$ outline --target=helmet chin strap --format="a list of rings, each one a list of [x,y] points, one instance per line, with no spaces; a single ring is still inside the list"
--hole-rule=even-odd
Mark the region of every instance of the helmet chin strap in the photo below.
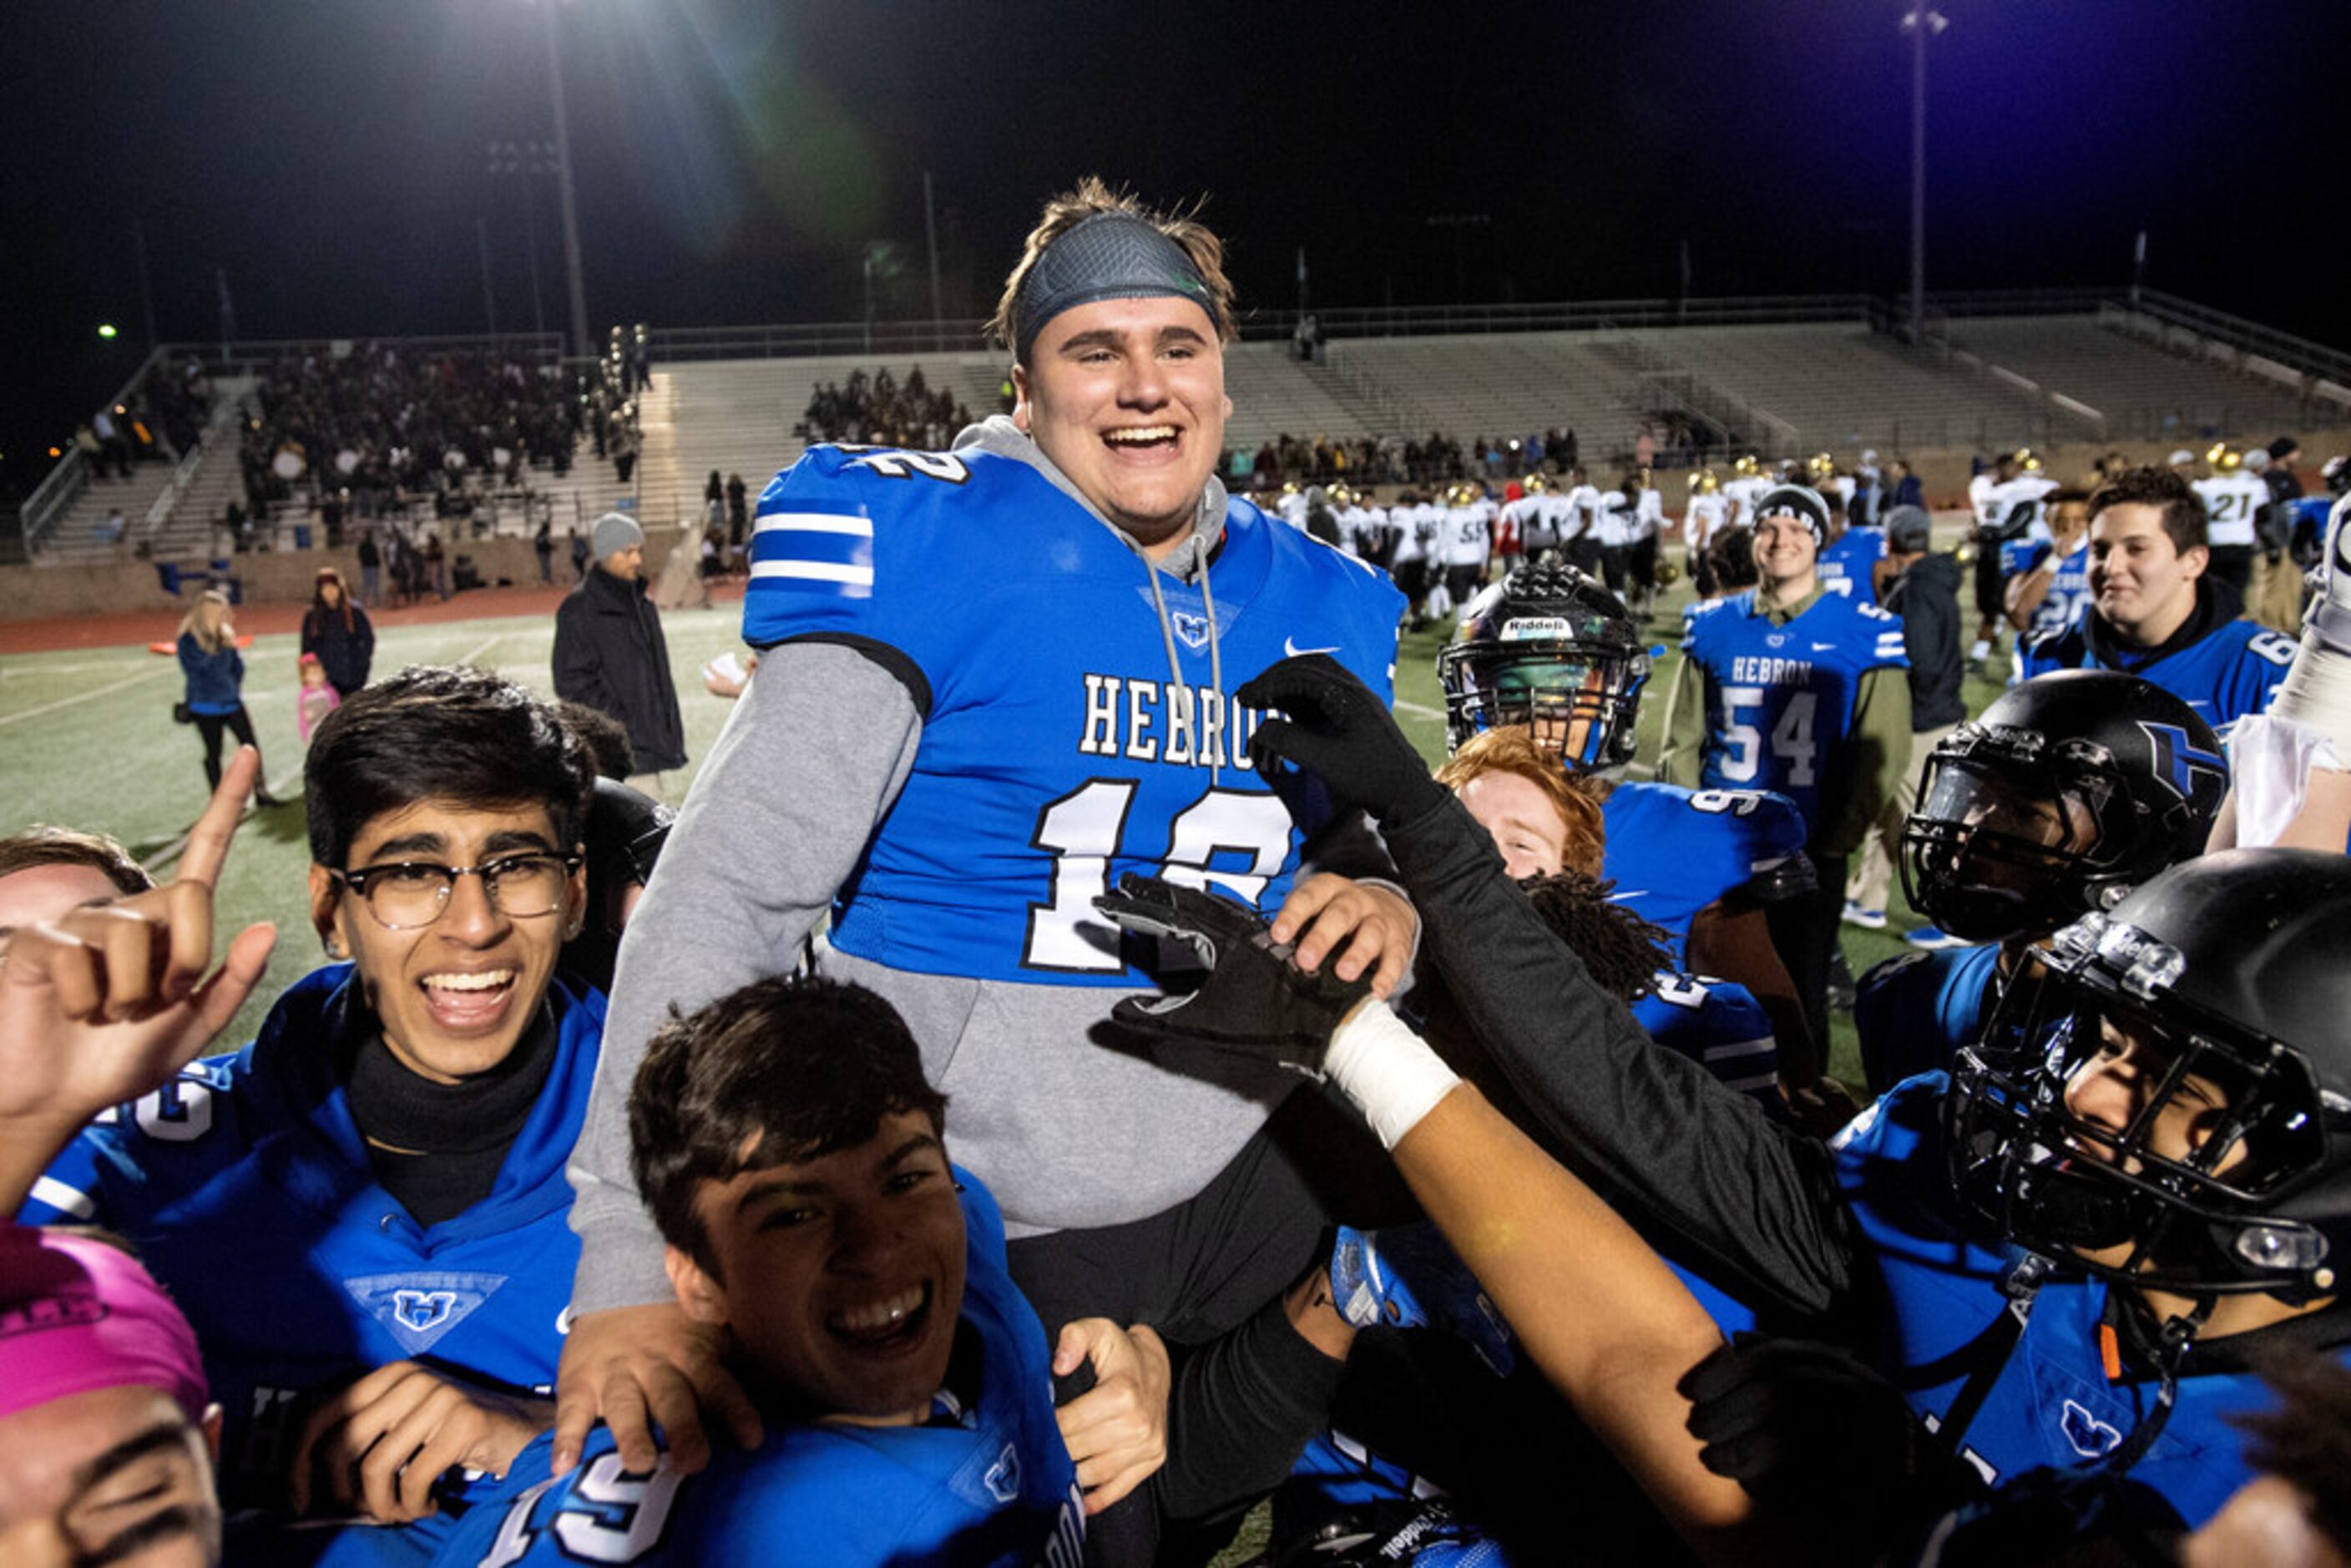
[[[2199,1297],[2188,1315],[2168,1319],[2161,1327],[2157,1365],[2160,1380],[2155,1408],[2139,1421],[2126,1438],[2105,1458],[2104,1468],[2118,1475],[2127,1471],[2142,1459],[2163,1432],[2176,1403],[2179,1369],[2191,1344],[2217,1304],[2217,1296],[2208,1294]],[[2126,1301],[2123,1311],[2135,1310]]]

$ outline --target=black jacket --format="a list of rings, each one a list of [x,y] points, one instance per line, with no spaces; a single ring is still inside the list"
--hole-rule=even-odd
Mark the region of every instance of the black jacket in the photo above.
[[[1962,614],[1958,595],[1963,573],[1957,559],[1945,553],[1922,555],[1887,585],[1883,609],[1902,617],[1912,699],[1911,725],[1914,732],[1923,732],[1959,723],[1968,716],[1963,692]]]
[[[629,732],[637,773],[679,768],[686,764],[682,717],[659,617],[641,580],[621,579],[599,565],[591,569],[559,608],[552,662],[553,683],[558,696],[580,702],[616,718]]]
[[[348,695],[368,684],[375,636],[365,609],[348,601],[343,610],[330,611],[315,602],[306,613],[301,630],[300,653],[316,653],[329,683],[341,695]]]

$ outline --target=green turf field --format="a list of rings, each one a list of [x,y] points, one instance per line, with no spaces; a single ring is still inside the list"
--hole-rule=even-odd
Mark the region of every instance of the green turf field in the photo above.
[[[0,664],[0,791],[7,803],[0,831],[47,821],[111,832],[163,873],[205,796],[197,732],[170,722],[169,709],[182,692],[176,661],[136,648],[11,656]],[[281,932],[269,976],[224,1045],[250,1037],[271,995],[322,958],[307,913],[307,852],[298,799],[301,748],[294,721],[296,638],[289,634],[260,637],[247,653],[246,693],[274,791],[298,803],[253,814],[241,831],[219,891],[224,929],[271,919]],[[382,674],[411,663],[474,662],[548,692],[552,617],[536,616],[455,622],[381,630],[374,668]],[[664,617],[692,757],[705,756],[731,706],[703,691],[698,670],[706,660],[737,643],[737,613],[731,609],[674,612]],[[1406,731],[1432,760],[1443,756],[1442,703],[1433,670],[1439,637],[1424,632],[1405,637],[1397,671],[1398,709]],[[1658,662],[1641,721],[1642,758],[1650,758],[1677,655],[1669,653]],[[1896,936],[1846,929],[1845,947],[1855,974],[1904,948]],[[1851,1028],[1839,1019],[1832,1069],[1852,1083],[1860,1081]],[[1668,641],[1685,590],[1656,623],[1659,642]],[[1980,709],[1998,690],[1987,681],[1970,685],[1970,706]],[[1896,927],[1914,923],[1894,889]],[[673,788],[680,798],[692,770]]]

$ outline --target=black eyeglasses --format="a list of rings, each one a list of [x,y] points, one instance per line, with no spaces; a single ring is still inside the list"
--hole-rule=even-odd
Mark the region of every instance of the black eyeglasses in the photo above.
[[[459,876],[478,875],[492,906],[510,918],[528,918],[554,913],[561,907],[569,876],[582,864],[580,855],[530,852],[502,857],[465,867],[414,862],[402,862],[349,871],[329,871],[331,877],[360,896],[375,921],[387,930],[408,930],[432,925],[444,914]]]

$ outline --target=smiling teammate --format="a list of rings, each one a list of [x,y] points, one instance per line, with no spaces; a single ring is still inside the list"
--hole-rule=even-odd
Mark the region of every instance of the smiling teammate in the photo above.
[[[355,695],[321,726],[306,761],[312,920],[334,963],[289,987],[247,1048],[195,1062],[161,1089],[99,1116],[53,1164],[23,1209],[28,1222],[99,1224],[126,1236],[190,1318],[224,1414],[221,1482],[229,1507],[258,1512],[231,1558],[284,1549],[273,1525],[287,1511],[402,1523],[438,1513],[453,1466],[498,1473],[549,1423],[568,1277],[577,1261],[563,1166],[588,1103],[603,1004],[554,980],[557,953],[583,912],[579,837],[591,776],[583,748],[548,706],[517,685],[478,670],[412,669]]]

